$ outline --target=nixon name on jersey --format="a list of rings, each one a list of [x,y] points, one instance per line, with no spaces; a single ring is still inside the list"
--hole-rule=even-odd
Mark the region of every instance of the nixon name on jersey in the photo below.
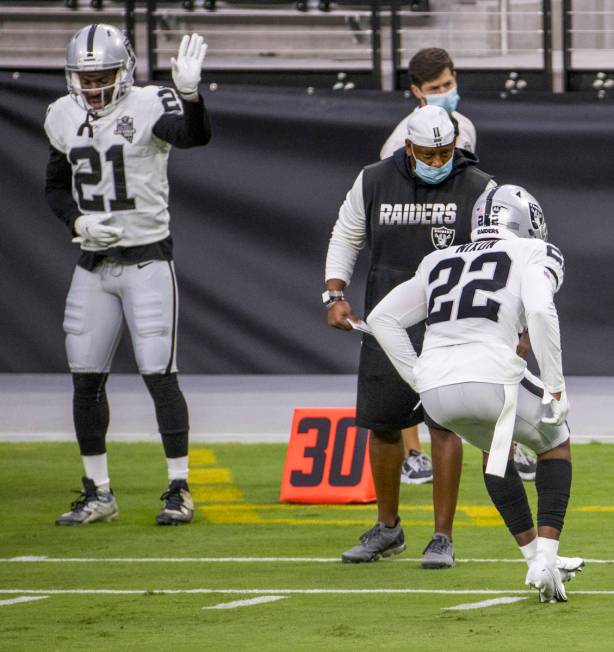
[[[457,210],[457,203],[427,203],[425,204],[419,203],[391,204],[381,203],[379,213],[379,225],[395,225],[399,224],[418,225],[436,225],[453,224],[456,222]]]

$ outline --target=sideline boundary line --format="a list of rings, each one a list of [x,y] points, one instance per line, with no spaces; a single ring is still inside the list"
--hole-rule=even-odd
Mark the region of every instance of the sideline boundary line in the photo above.
[[[69,557],[23,556],[16,556],[8,558],[0,558],[0,563],[276,563],[280,562],[307,563],[341,563],[340,557],[311,558],[307,557],[181,557],[177,558],[151,557],[121,557],[99,558]],[[456,564],[501,564],[515,563],[526,564],[525,560],[521,558],[507,559],[477,558],[455,559]],[[614,564],[614,559],[592,559],[584,558],[585,562],[591,564]],[[414,563],[421,562],[423,558],[396,557],[393,563],[405,562]]]
[[[403,594],[470,595],[505,595],[509,594],[518,595],[537,595],[534,590],[524,589],[411,589],[404,588],[396,589],[373,588],[355,589],[287,589],[272,588],[268,589],[208,588],[180,589],[22,589],[6,589],[0,588],[0,594],[41,595],[160,595],[196,594],[271,595],[319,595],[323,594],[340,595]],[[614,590],[578,590],[568,591],[569,595],[585,595],[614,596]]]

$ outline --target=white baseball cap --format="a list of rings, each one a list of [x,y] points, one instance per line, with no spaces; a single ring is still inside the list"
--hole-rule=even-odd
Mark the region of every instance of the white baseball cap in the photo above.
[[[454,141],[455,135],[455,129],[448,113],[445,109],[432,105],[427,105],[417,109],[407,118],[407,127],[408,137],[411,142],[416,145],[426,147],[439,147],[448,145]]]

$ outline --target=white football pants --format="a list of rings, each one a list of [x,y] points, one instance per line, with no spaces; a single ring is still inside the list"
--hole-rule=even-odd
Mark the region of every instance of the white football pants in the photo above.
[[[490,448],[496,423],[501,413],[504,403],[504,386],[499,384],[476,382],[468,382],[443,386],[423,392],[420,396],[425,410],[433,420],[459,435],[468,442],[487,452]],[[522,380],[519,388],[517,410],[514,428],[513,440],[527,446],[538,454],[551,450],[566,441],[570,434],[567,424],[557,426],[541,423],[541,417],[550,416],[548,406],[543,406],[539,394],[543,392],[543,386],[537,377],[529,374]]]
[[[70,370],[74,373],[108,373],[122,333],[124,317],[129,330],[138,369],[141,374],[160,374],[176,372],[176,340],[178,301],[175,273],[172,261],[153,260],[131,265],[124,265],[107,259],[92,272],[76,266],[66,303],[63,327],[66,335],[66,350]]]

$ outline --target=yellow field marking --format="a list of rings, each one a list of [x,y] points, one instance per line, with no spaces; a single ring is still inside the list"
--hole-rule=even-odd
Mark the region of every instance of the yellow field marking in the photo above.
[[[218,467],[216,468],[194,468],[190,469],[189,477],[190,485],[211,484],[230,484],[233,482],[233,478],[230,468]]]
[[[239,509],[227,510],[223,510],[213,509],[208,506],[202,506],[198,508],[208,521],[215,524],[262,524],[266,522],[255,510],[240,504],[232,506]]]
[[[610,512],[614,512],[614,506],[581,506],[579,507],[572,507],[570,511],[588,513]]]
[[[244,496],[241,490],[233,486],[211,486],[203,485],[191,488],[191,493],[193,498],[196,503],[243,503]]]
[[[190,465],[213,465],[217,463],[216,457],[214,452],[210,449],[197,449],[189,452],[189,461]]]

